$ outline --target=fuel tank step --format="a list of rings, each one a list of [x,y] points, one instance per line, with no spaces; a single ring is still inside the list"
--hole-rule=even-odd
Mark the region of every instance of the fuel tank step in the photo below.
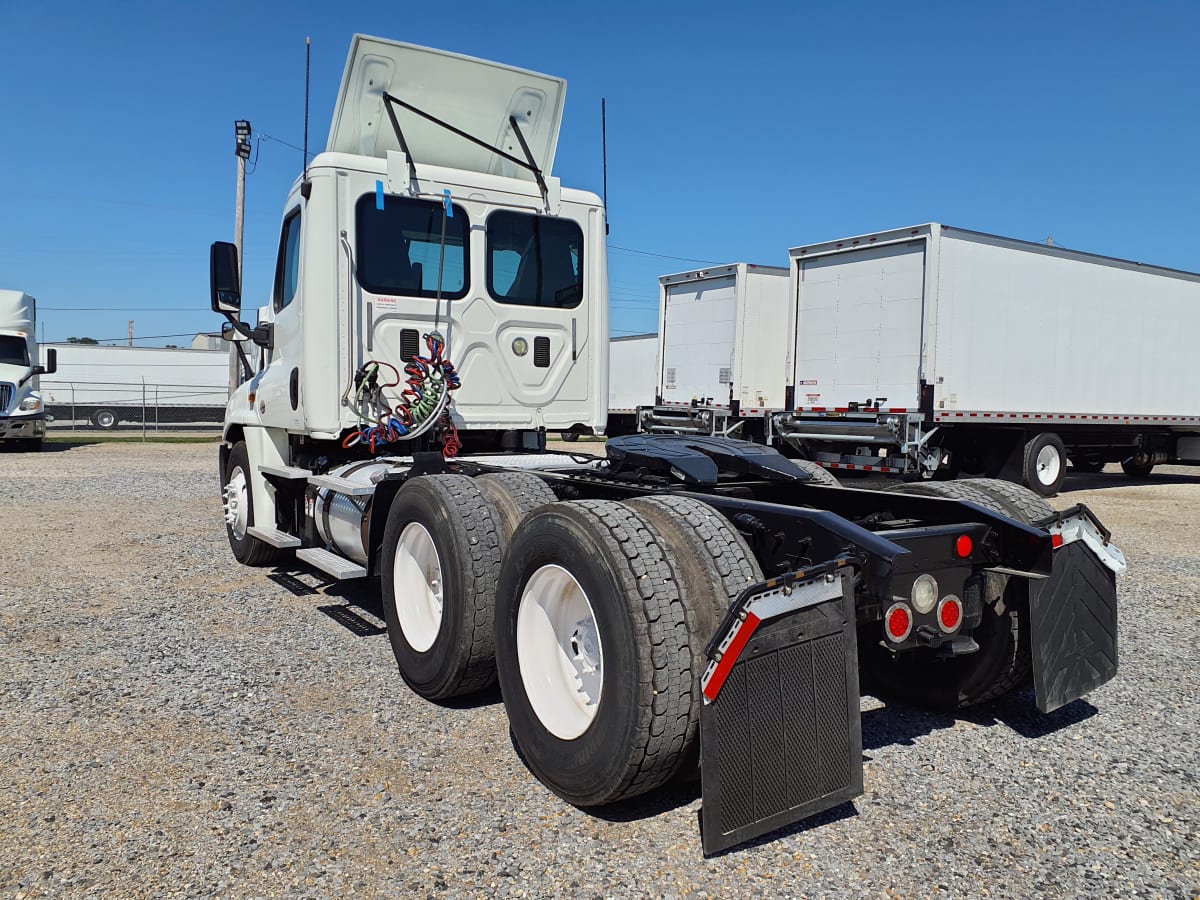
[[[345,580],[366,577],[367,572],[365,567],[345,558],[320,548],[304,548],[296,551],[296,558],[322,571],[338,580]]]
[[[277,548],[286,549],[299,547],[302,543],[299,538],[277,529],[271,528],[250,526],[247,530],[247,534]]]

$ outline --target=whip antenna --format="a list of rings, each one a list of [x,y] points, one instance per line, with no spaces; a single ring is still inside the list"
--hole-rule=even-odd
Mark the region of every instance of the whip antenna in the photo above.
[[[606,99],[602,98],[601,104],[602,118],[602,171],[603,187],[602,187],[606,221],[606,235],[609,235],[608,203],[607,194],[607,163],[606,140]]]
[[[303,147],[303,181],[307,181],[308,141],[310,82],[311,37],[306,37],[306,59],[305,92],[304,128]]]

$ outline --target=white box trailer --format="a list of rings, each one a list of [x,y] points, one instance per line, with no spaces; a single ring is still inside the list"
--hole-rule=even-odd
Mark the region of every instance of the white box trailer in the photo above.
[[[762,437],[765,410],[780,407],[785,393],[788,309],[788,269],[741,262],[660,277],[660,321],[658,341],[658,378],[654,409],[643,415],[643,429],[653,432],[677,432]]]
[[[609,347],[609,408],[606,435],[612,436],[637,432],[637,418],[639,410],[653,406],[657,384],[657,371],[658,335],[654,333],[612,338]]]
[[[1200,462],[1200,401],[1194,390],[1195,335],[1200,331],[1200,275],[934,224],[928,224],[792,248],[789,394],[786,410],[772,418],[775,438],[828,467],[908,472],[982,473],[1022,481],[1046,496],[1058,491],[1069,459],[1078,470],[1095,471],[1107,462],[1121,462],[1133,476],[1144,476],[1157,463]]]
[[[223,421],[228,395],[228,352],[221,350],[127,347],[66,343],[51,345],[57,350],[58,370],[55,378],[41,381],[48,412],[57,421],[86,422],[106,431],[118,427],[122,422],[155,424]]]

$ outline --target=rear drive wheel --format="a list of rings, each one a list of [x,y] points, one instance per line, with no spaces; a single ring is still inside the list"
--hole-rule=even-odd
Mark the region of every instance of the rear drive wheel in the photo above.
[[[698,678],[707,665],[706,647],[731,604],[746,587],[763,580],[761,569],[742,535],[722,515],[705,503],[690,498],[663,496],[631,500],[627,504],[646,520],[667,552],[668,562],[685,596],[684,610],[688,628],[692,670]],[[693,775],[699,763],[699,722],[700,698],[697,694],[689,711],[688,732],[678,774],[685,777]]]
[[[615,502],[594,500],[558,503],[541,508],[525,520],[515,534],[504,561],[496,601],[496,661],[499,680],[514,739],[527,766],[550,790],[579,807],[602,805],[642,794],[665,783],[677,769],[688,737],[690,712],[699,690],[699,674],[692,669],[684,601],[658,536],[635,510]]]
[[[814,483],[832,487],[841,487],[841,483],[829,470],[810,460],[794,458],[789,460],[794,465],[811,476]]]
[[[919,706],[941,710],[970,707],[999,698],[1021,686],[1029,678],[1032,662],[1027,626],[1028,607],[1024,582],[991,573],[984,582],[983,615],[980,624],[970,633],[980,648],[971,654],[941,657],[922,647],[895,654],[881,645],[879,626],[869,624],[860,634],[860,666],[874,689]],[[925,482],[888,486],[885,491],[910,493],[970,501],[1001,514],[1028,522],[1018,505],[1032,510],[1044,501],[1028,496],[1003,502],[985,488],[1007,483],[990,478],[949,482]]]
[[[250,475],[251,471],[246,443],[238,441],[231,449],[224,474],[222,494],[223,508],[228,537],[233,554],[240,563],[255,566],[267,565],[275,562],[280,556],[280,550],[248,534],[248,528],[255,523]]]
[[[543,505],[557,501],[557,497],[547,484],[535,475],[521,472],[487,474],[477,477],[474,482],[482,492],[492,503],[498,513],[502,547],[507,547],[516,529],[529,513]]]
[[[1052,514],[1056,511],[1045,499],[1023,486],[1005,480],[980,478],[964,480],[962,483],[990,495],[998,505],[990,507],[1026,524],[1031,524]]]
[[[1042,497],[1057,495],[1065,476],[1067,459],[1065,446],[1060,438],[1054,433],[1044,432],[1036,435],[1025,445],[1022,474],[1024,483]]]
[[[116,411],[112,409],[104,408],[93,412],[91,416],[91,421],[94,426],[102,430],[111,430],[115,429],[118,423],[118,419]]]
[[[400,489],[389,511],[384,536],[381,572],[384,614],[390,643],[402,678],[416,693],[430,700],[441,700],[483,689],[495,680],[493,612],[494,588],[499,571],[501,547],[497,512],[470,478],[460,475],[415,476]]]

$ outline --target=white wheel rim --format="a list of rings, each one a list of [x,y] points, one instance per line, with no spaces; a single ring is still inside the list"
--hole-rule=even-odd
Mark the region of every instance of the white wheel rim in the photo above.
[[[105,412],[98,415],[97,419],[100,426],[106,428],[112,426],[115,417],[109,413]]]
[[[244,470],[239,465],[231,474],[223,492],[224,519],[237,540],[242,540],[245,536],[248,525],[249,506],[248,499],[248,486]]]
[[[1046,445],[1039,451],[1036,462],[1037,474],[1040,482],[1045,485],[1051,485],[1056,481],[1061,471],[1062,465],[1061,455],[1053,445]]]
[[[534,572],[526,584],[519,603],[516,633],[517,656],[524,689],[535,714],[546,729],[561,740],[573,740],[583,734],[595,719],[603,688],[603,649],[593,609],[586,594],[573,575],[560,565],[546,565]]]
[[[440,630],[443,613],[443,579],[439,556],[431,535],[424,526],[412,521],[402,531],[397,546],[393,570],[393,585],[397,620],[407,642],[416,652],[426,652],[432,647]]]

